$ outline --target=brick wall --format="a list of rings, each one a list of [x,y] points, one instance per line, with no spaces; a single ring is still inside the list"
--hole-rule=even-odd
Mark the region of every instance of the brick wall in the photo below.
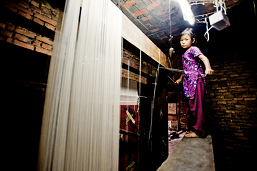
[[[253,54],[240,54],[232,53],[228,55],[222,55],[219,57],[214,57],[212,60],[212,67],[215,71],[215,75],[206,77],[207,83],[208,94],[206,98],[206,112],[208,113],[209,121],[213,137],[214,149],[217,168],[221,170],[225,168],[228,170],[233,170],[250,168],[256,160],[256,151],[257,137],[256,139],[257,131],[257,87],[257,72],[256,63],[257,61]]]
[[[1,12],[0,29],[0,40],[17,46],[41,53],[51,56],[52,54],[54,32],[56,28],[59,15],[59,10],[53,8],[47,3],[42,3],[39,1],[28,0],[14,1],[8,1],[2,2]],[[38,30],[41,30],[39,34]]]
[[[36,170],[37,166],[37,157],[41,126],[46,86],[47,82],[48,70],[53,47],[53,41],[56,29],[58,25],[59,13],[60,9],[52,8],[50,4],[42,0],[0,0],[0,38],[1,64],[1,81],[3,88],[1,95],[3,100],[4,122],[2,125],[4,129],[3,138],[3,143],[5,148],[1,153],[4,159],[3,163],[8,170]]]
[[[129,73],[127,68],[122,68],[122,77],[127,78],[129,74],[129,79],[139,82],[140,72],[139,74],[140,66],[140,54],[134,54],[134,52],[130,52],[130,51],[124,48],[123,49],[122,63],[128,65],[128,66],[137,70],[137,73],[129,71]],[[142,73],[152,76],[153,74],[154,76],[156,72],[156,68],[150,64],[143,60],[142,59],[141,68]],[[141,81],[143,84],[147,84],[147,78],[141,75]]]

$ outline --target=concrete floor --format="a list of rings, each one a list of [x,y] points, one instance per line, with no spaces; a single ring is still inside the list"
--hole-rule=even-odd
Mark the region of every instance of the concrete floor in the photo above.
[[[169,145],[168,151],[169,149],[169,154],[173,151],[176,145],[181,141],[185,134],[185,132],[181,133],[181,135],[180,133],[179,138],[173,139],[169,139],[168,143]]]
[[[170,153],[169,157],[163,163],[159,168],[158,171],[215,171],[214,157],[213,154],[212,139],[211,135],[209,135],[205,138],[189,138],[183,137],[181,141],[176,140],[180,142],[175,146],[174,150]]]

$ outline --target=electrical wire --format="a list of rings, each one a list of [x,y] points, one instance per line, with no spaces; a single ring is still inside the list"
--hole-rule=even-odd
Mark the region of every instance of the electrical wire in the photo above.
[[[206,27],[206,31],[204,35],[204,36],[207,40],[208,43],[209,39],[209,32],[213,27],[212,25],[209,29],[208,26],[208,22],[206,17],[205,19]]]

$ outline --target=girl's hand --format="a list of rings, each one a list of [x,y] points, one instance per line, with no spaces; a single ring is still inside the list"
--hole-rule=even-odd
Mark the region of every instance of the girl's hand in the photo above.
[[[179,79],[175,81],[175,84],[179,84],[182,80],[183,79]]]
[[[205,72],[205,76],[210,75],[212,75],[214,72],[215,71],[210,68],[206,68]]]
[[[199,56],[199,57],[203,62],[205,66],[206,70],[205,71],[205,76],[210,75],[212,75],[214,72],[215,71],[211,69],[211,66],[208,58],[202,54],[200,55]]]

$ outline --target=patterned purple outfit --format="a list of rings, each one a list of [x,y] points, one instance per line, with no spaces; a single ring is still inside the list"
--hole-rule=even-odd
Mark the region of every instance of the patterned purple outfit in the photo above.
[[[199,63],[199,59],[198,56],[202,54],[202,53],[199,48],[195,46],[191,46],[182,56],[182,60],[184,73],[183,82],[183,87],[185,96],[190,99],[194,99],[197,82],[198,78],[198,74],[200,74],[203,80],[203,81],[205,85],[205,82],[203,70]]]
[[[187,98],[185,102],[185,107],[187,115],[187,120],[188,130],[193,131],[198,135],[200,136],[204,136],[205,132],[205,127],[204,122],[205,124],[203,109],[203,103],[205,91],[205,81],[202,67],[200,65],[198,56],[202,54],[202,53],[198,47],[194,46],[191,46],[182,56],[183,68],[184,72],[183,83],[184,93]]]

